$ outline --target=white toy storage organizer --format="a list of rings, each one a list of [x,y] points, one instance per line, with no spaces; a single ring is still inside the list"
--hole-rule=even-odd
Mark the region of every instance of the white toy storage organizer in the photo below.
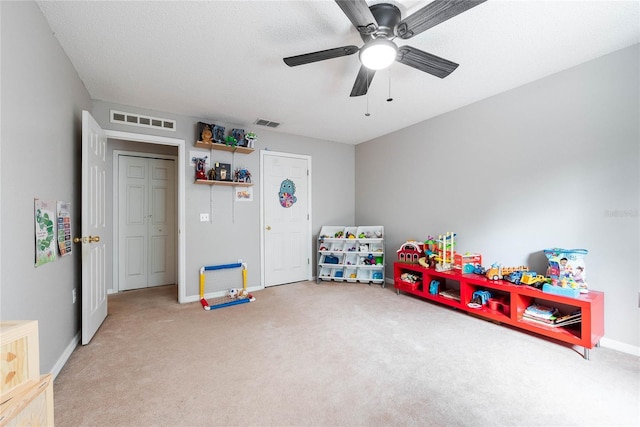
[[[323,226],[318,237],[318,261],[317,284],[321,281],[357,282],[381,284],[384,288],[385,261],[384,226]]]

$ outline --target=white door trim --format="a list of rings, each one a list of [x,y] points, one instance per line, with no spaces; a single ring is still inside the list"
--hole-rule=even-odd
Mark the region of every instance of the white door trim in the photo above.
[[[146,143],[164,145],[176,146],[178,149],[177,196],[177,221],[178,263],[177,267],[178,283],[178,303],[186,303],[186,274],[185,270],[186,260],[186,239],[185,232],[186,228],[185,219],[185,197],[186,192],[185,171],[185,160],[186,141],[181,139],[119,131],[105,130],[107,137],[113,139]]]
[[[119,247],[118,243],[119,237],[119,167],[120,156],[128,156],[145,158],[150,159],[164,159],[173,160],[177,163],[179,157],[172,155],[166,155],[143,152],[137,152],[122,150],[113,150],[112,172],[113,176],[112,190],[113,202],[112,200],[113,212],[112,216],[113,220],[113,233],[112,240],[113,244],[112,281],[112,288],[110,293],[115,293],[119,292]],[[177,176],[172,178],[177,182]],[[175,171],[177,175],[177,167]],[[177,200],[176,207],[177,209]]]
[[[308,240],[309,244],[308,251],[310,260],[313,254],[312,233],[312,185],[311,156],[266,150],[260,150],[260,228],[261,270],[261,288],[265,289],[265,236],[264,203],[265,199],[264,176],[264,157],[268,155],[299,159],[303,159],[307,161],[308,169],[308,205],[307,207],[309,216],[308,225]],[[308,262],[307,280],[312,281],[312,263]]]

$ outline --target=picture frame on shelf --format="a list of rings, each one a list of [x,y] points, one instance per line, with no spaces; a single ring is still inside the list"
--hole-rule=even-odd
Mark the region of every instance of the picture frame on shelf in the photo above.
[[[214,166],[214,172],[215,180],[220,181],[232,181],[233,177],[231,171],[231,165],[227,163],[216,162]]]
[[[223,126],[217,125],[213,125],[213,141],[217,143],[224,143],[225,136],[224,135],[225,131],[225,127]]]
[[[237,142],[237,146],[245,147],[247,144],[247,142],[245,138],[245,133],[244,129],[239,129],[235,128],[231,130],[231,135]]]
[[[197,127],[198,142],[205,144],[212,144],[214,140],[213,137],[213,129],[212,125],[202,122],[198,122]]]

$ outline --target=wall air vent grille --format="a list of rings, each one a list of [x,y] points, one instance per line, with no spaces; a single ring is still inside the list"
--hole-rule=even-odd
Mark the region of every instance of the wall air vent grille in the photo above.
[[[124,112],[114,110],[110,110],[110,122],[143,127],[152,128],[176,132],[176,121],[174,120],[159,118]]]
[[[274,128],[278,127],[280,124],[280,123],[267,120],[258,118],[260,119],[255,119],[257,120],[253,123],[262,126]]]

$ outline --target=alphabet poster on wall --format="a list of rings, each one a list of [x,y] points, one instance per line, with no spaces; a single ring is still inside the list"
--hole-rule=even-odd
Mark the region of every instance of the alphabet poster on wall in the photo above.
[[[70,206],[70,202],[57,201],[57,233],[58,237],[57,239],[59,252],[61,256],[66,256],[71,255],[72,249],[71,229]]]
[[[56,219],[56,202],[44,201],[38,199],[34,199],[35,229],[35,267],[38,267],[49,262],[54,262],[57,258],[56,243],[55,217]]]

